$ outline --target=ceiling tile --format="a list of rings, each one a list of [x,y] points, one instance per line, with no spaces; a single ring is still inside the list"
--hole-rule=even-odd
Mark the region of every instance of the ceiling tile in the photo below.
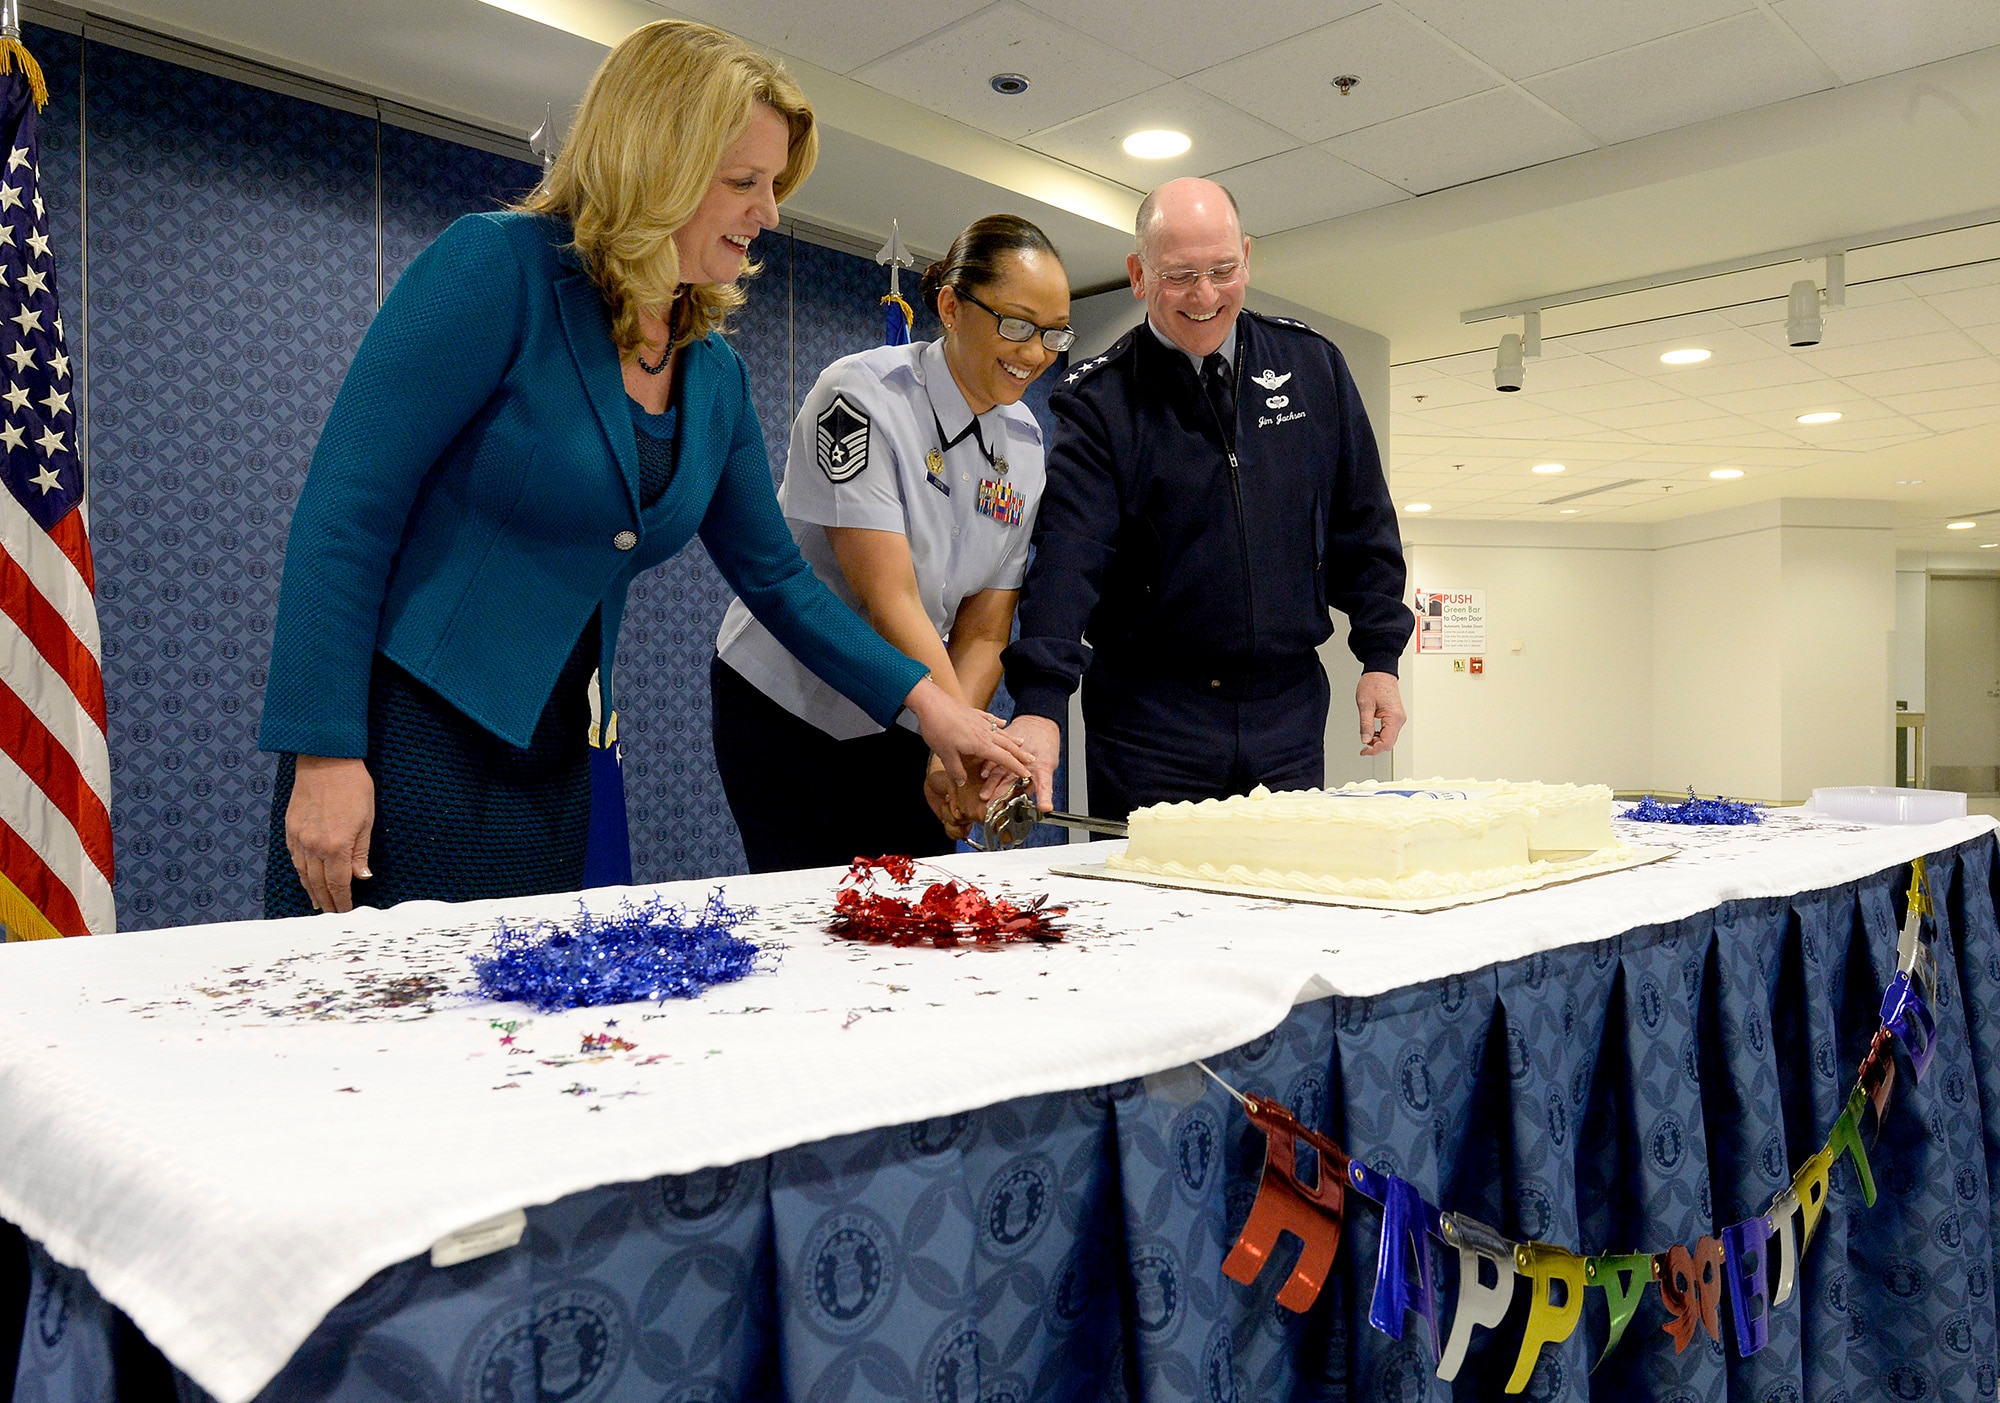
[[[1910,276],[1897,280],[1911,291],[1928,299],[1934,294],[2000,285],[2000,260],[1987,260],[1977,263],[1950,267]]]
[[[1143,192],[1174,178],[1236,167],[1298,146],[1296,139],[1185,83],[1172,83],[1142,93],[1025,139],[1022,144]],[[1187,133],[1194,145],[1182,156],[1162,161],[1130,157],[1119,143],[1132,132],[1162,127]]]
[[[1498,88],[1349,133],[1326,143],[1327,150],[1355,165],[1419,195],[1593,149],[1596,144],[1586,133],[1512,88]]]
[[[1924,0],[1920,4],[1886,3],[1882,0],[1778,0],[1773,9],[1845,82],[1854,82],[2000,44],[2000,7],[1987,0]]]
[[[892,7],[871,0],[816,0],[808,6],[789,0],[670,0],[673,13],[716,25],[759,43],[833,71],[845,73],[982,8],[989,0],[903,0]]]
[[[1893,299],[1868,305],[1825,309],[1822,348],[1835,345],[1853,346],[1953,329],[1953,322],[1922,300],[1897,289]]]
[[[1975,409],[2000,408],[2000,396],[1996,396],[1992,384],[1979,385],[1975,384],[1884,396],[1883,402],[1900,413],[1920,417],[1936,412]]]
[[[1666,383],[1680,388],[1686,378],[1704,370],[1725,365],[1767,361],[1779,358],[1769,345],[1749,332],[1733,327],[1720,327],[1704,333],[1654,336],[1628,346],[1604,348],[1593,353],[1602,360],[1632,374],[1661,377]],[[1711,360],[1692,366],[1683,367],[1664,365],[1658,358],[1667,351],[1690,347],[1710,350]]]
[[[1923,293],[1926,303],[1952,323],[1960,327],[1983,326],[2000,320],[2000,283],[1958,290]]]
[[[1494,77],[1392,5],[1381,5],[1203,71],[1191,78],[1201,88],[1306,141],[1319,142],[1495,87]],[[1357,75],[1361,82],[1345,96],[1331,85],[1336,75]]]
[[[1562,346],[1594,354],[1614,349],[1660,344],[1698,344],[1702,338],[1727,332],[1736,324],[1723,313],[1710,311],[1607,327],[1592,331],[1565,335],[1559,339]]]
[[[1440,430],[1461,433],[1474,430],[1489,431],[1505,424],[1544,417],[1545,411],[1531,404],[1522,404],[1520,395],[1495,395],[1489,399],[1440,409],[1423,416]]]
[[[1787,355],[1773,354],[1761,358],[1685,367],[1673,372],[1669,382],[1684,393],[1706,397],[1737,391],[1805,383],[1824,379],[1821,373]]]
[[[1540,399],[1549,390],[1571,389],[1608,383],[1627,378],[1621,370],[1590,355],[1565,352],[1558,342],[1551,340],[1544,343],[1544,355],[1531,361],[1532,382],[1527,391]],[[1490,378],[1486,382],[1487,391],[1492,393]]]
[[[1983,408],[1949,411],[1930,412],[1919,416],[1922,423],[1935,433],[1948,433],[2000,422],[2000,403]]]
[[[1745,414],[1788,413],[1792,416],[1821,409],[1836,409],[1845,413],[1864,400],[1858,392],[1821,376],[1798,384],[1769,386],[1750,390],[1723,392],[1708,396],[1708,402],[1726,411]]]
[[[1989,351],[2000,355],[2000,324],[1987,325],[1989,326],[1968,328],[1965,334]]]
[[[1963,333],[1954,330],[1846,345],[1822,343],[1819,347],[1797,351],[1799,359],[1827,374],[1837,377],[1868,372],[1936,364],[1981,357],[1982,349]]]
[[[1633,430],[1643,429],[1650,430],[1669,425],[1716,419],[1722,417],[1716,408],[1701,401],[1676,396],[1669,400],[1596,411],[1589,416],[1605,427]]]
[[[1830,87],[1832,76],[1760,13],[1753,12],[1548,73],[1528,81],[1526,87],[1596,137],[1614,143],[1693,124]]]
[[[1677,390],[1638,377],[1627,377],[1599,384],[1544,391],[1538,383],[1530,381],[1529,392],[1568,413],[1585,415],[1600,423],[1604,422],[1601,411],[1619,410],[1635,406],[1662,403],[1683,398]]]
[[[1848,375],[1842,379],[1850,387],[1871,396],[1892,396],[1964,388],[1981,388],[1990,400],[2000,401],[2000,356]]]
[[[1227,187],[1238,201],[1246,232],[1256,236],[1269,235],[1412,197],[1399,188],[1356,169],[1315,147],[1304,147],[1213,174],[1213,178]]]
[[[1755,8],[1748,0],[1676,0],[1666,5],[1657,0],[1541,0],[1531,5],[1505,5],[1486,0],[1402,0],[1403,7],[1511,78],[1524,78],[1655,39]]]
[[[1032,5],[1064,23],[1163,72],[1181,76],[1289,38],[1342,17],[1374,6],[1379,0],[1257,0],[1253,5],[1232,7],[1223,19],[1212,0],[1149,0],[1142,10],[1127,0],[1027,0]]]
[[[969,18],[857,70],[853,75],[864,83],[989,132],[1012,140],[1165,83],[1166,75],[1013,0],[1001,0]],[[1002,71],[1021,73],[1032,81],[1026,93],[1008,98],[992,91],[989,79]]]

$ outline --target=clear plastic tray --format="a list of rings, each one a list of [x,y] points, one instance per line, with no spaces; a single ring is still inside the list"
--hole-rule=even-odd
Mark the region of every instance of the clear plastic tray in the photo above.
[[[1816,812],[1853,821],[1884,824],[1926,824],[1964,817],[1966,813],[1966,795],[1960,792],[1873,786],[1849,786],[1814,789],[1808,808]]]

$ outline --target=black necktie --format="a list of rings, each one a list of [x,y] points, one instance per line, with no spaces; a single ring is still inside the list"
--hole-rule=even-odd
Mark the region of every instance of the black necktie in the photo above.
[[[1236,412],[1235,392],[1230,364],[1218,350],[1204,358],[1201,377],[1204,389],[1224,430],[1225,440],[1233,442]]]

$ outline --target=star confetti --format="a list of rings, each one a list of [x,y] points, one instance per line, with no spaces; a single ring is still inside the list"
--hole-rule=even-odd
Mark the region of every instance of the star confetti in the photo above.
[[[908,856],[885,856],[877,858],[857,858],[841,882],[829,931],[845,939],[899,946],[926,944],[945,949],[965,943],[992,945],[1025,940],[1045,944],[1061,941],[1065,932],[1055,919],[1066,914],[1067,907],[1048,907],[1046,893],[1024,906],[1004,897],[989,896],[976,886],[950,878],[930,883],[915,899],[876,890],[878,876],[905,887],[915,883],[917,862]]]

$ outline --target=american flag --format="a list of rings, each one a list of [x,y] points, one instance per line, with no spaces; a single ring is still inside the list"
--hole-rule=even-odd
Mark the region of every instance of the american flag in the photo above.
[[[37,127],[39,75],[24,51],[11,43],[0,94],[0,364],[0,639],[0,926],[9,940],[109,932],[115,925],[105,703],[71,365],[64,341],[44,199],[39,190]]]

